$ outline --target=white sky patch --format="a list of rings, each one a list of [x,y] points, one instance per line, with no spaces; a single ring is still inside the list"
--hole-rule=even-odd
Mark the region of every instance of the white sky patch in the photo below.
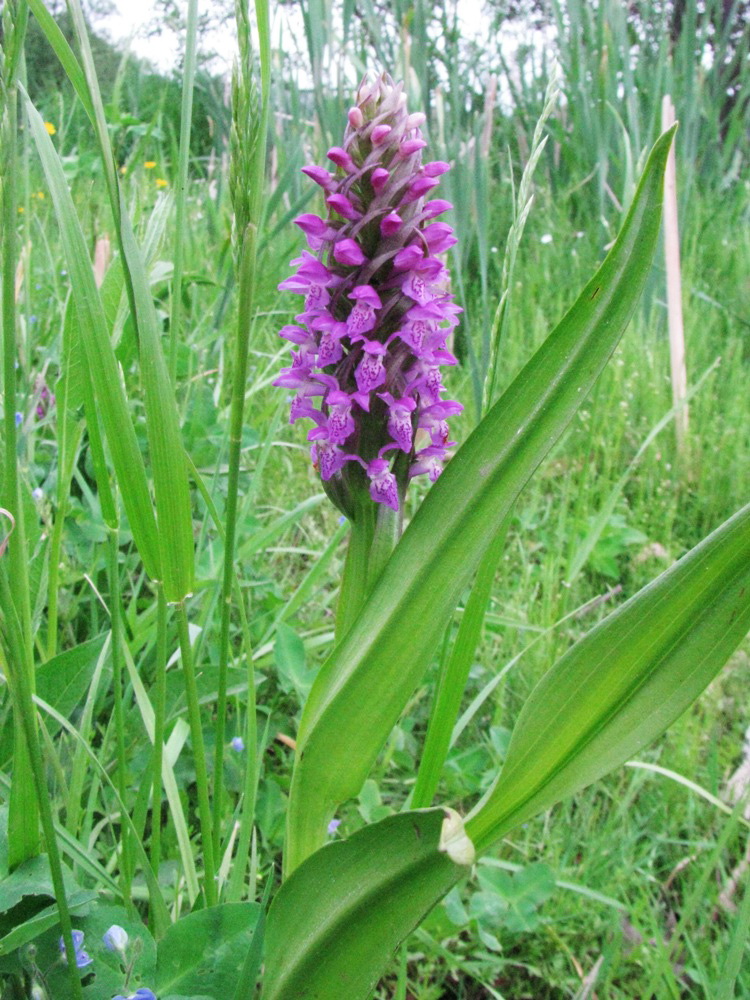
[[[178,65],[180,56],[178,39],[169,31],[149,37],[149,30],[153,27],[154,7],[152,0],[113,0],[115,10],[110,16],[95,19],[95,28],[104,31],[112,42],[128,47],[136,55],[147,60],[159,71],[169,73]],[[272,2],[272,45],[286,38],[285,47],[306,50],[301,13],[299,8],[280,8]],[[209,33],[202,41],[202,49],[216,52],[216,60],[210,70],[219,74],[230,71],[236,50],[236,38],[232,20],[220,29]],[[490,22],[479,0],[457,0],[457,14],[465,40],[480,43],[488,37]],[[528,43],[529,39],[519,23],[506,25],[500,30],[508,56],[519,44]],[[199,13],[206,11],[209,0],[199,0]],[[180,6],[184,14],[187,8],[187,0],[181,0]]]

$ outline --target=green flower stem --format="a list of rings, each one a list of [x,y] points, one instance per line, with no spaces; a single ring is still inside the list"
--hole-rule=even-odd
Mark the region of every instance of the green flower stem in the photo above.
[[[162,787],[162,768],[165,720],[167,653],[167,605],[163,589],[160,585],[157,590],[157,616],[156,659],[154,693],[154,738],[152,772],[152,821],[150,847],[150,856],[151,864],[157,879],[161,857],[161,811]]]
[[[397,512],[382,504],[372,504],[375,508],[375,528],[367,565],[367,593],[371,591],[397,543],[402,531],[402,511]]]
[[[181,116],[175,218],[175,237],[173,255],[173,277],[170,325],[169,372],[172,383],[176,382],[177,346],[181,321],[184,235],[185,231],[185,216],[194,84],[196,65],[196,51],[198,8],[197,0],[188,0],[186,48],[183,75]]]
[[[351,526],[336,615],[335,636],[336,643],[340,642],[356,618],[394,548],[401,531],[401,516],[384,505],[375,504],[367,492],[363,492],[359,498],[358,508]]]
[[[336,614],[335,639],[337,645],[346,633],[355,619],[365,599],[367,591],[367,570],[368,560],[374,534],[374,519],[372,512],[363,509],[362,515],[352,522],[345,560]]]
[[[44,763],[38,737],[32,687],[25,665],[17,654],[22,647],[22,629],[14,607],[5,567],[0,564],[0,593],[5,611],[4,621],[8,636],[7,667],[16,718],[20,719],[30,762],[58,911],[74,1000],[83,1000],[83,993],[76,963],[76,954],[72,936],[72,926],[65,893],[61,860],[54,828],[50,795],[46,784]]]
[[[199,700],[194,666],[189,634],[187,613],[184,602],[179,602],[176,607],[179,640],[195,768],[198,799],[199,818],[204,861],[204,889],[207,906],[217,905],[217,893],[215,857],[211,810],[209,796],[205,749],[201,725]]]

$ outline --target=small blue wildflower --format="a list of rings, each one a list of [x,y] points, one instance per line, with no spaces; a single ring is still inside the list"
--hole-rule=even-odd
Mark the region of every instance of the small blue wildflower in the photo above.
[[[341,820],[334,818],[329,823],[327,829],[328,834],[331,836],[335,835],[336,832],[341,823]]]
[[[142,987],[127,997],[120,995],[113,997],[113,1000],[158,1000],[154,992],[147,988]]]
[[[32,496],[36,501],[43,499],[44,495],[43,491],[39,486],[32,491]]]
[[[15,416],[15,427],[19,427],[23,421],[23,415],[20,411],[16,411]]]
[[[232,749],[238,752],[241,752],[245,750],[245,745],[243,740],[241,736],[236,736],[231,740],[231,744]]]
[[[129,937],[125,929],[118,925],[112,925],[105,933],[102,939],[105,946],[110,952],[124,954],[128,944]]]
[[[84,932],[79,930],[73,930],[72,935],[76,962],[76,966],[80,969],[92,964],[93,960],[83,948]],[[65,945],[63,937],[59,938],[59,948],[62,956],[63,962],[67,962],[67,957],[65,953]]]

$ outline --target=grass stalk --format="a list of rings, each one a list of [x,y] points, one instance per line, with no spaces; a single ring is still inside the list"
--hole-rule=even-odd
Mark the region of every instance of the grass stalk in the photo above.
[[[167,651],[167,604],[163,589],[160,585],[157,592],[156,658],[154,692],[154,738],[152,772],[152,819],[150,849],[150,858],[152,867],[157,877],[161,858],[161,828],[162,768],[165,722]]]
[[[239,482],[239,475],[250,335],[253,321],[252,309],[257,266],[257,236],[262,210],[265,173],[265,155],[268,124],[270,80],[270,32],[267,0],[255,4],[260,46],[261,94],[259,119],[252,77],[252,53],[246,4],[238,3],[237,14],[241,59],[239,78],[234,81],[234,121],[233,168],[235,172],[233,194],[237,229],[238,251],[237,257],[239,294],[238,323],[235,345],[231,405],[222,589],[216,734],[214,769],[214,848],[218,854],[223,808],[223,773],[227,680]],[[250,143],[249,153],[242,150],[243,139]],[[241,187],[250,183],[250,198]]]
[[[246,868],[246,864],[252,839],[258,781],[260,776],[254,670],[252,655],[248,652],[246,658],[248,699],[245,737],[246,755],[246,767],[237,848],[227,894],[228,901],[237,901],[241,899]],[[247,650],[251,649],[248,635],[245,640]],[[251,883],[251,894],[256,887]],[[245,623],[244,631],[248,630]],[[238,600],[242,600],[239,593]]]
[[[18,205],[17,182],[19,171],[17,149],[18,125],[18,96],[16,74],[20,63],[27,17],[26,3],[7,4],[3,14],[2,98],[4,103],[1,135],[0,174],[2,181],[2,307],[4,430],[3,478],[0,484],[0,504],[10,512],[15,522],[14,536],[8,546],[10,581],[8,595],[19,618],[19,661],[32,691],[34,686],[31,610],[24,515],[17,461],[17,438],[15,418],[17,394],[16,271],[18,257],[17,234]],[[22,721],[14,709],[14,779],[11,792],[9,822],[9,864],[11,868],[37,854],[39,845],[38,819],[31,767],[21,730]]]
[[[198,0],[188,0],[186,46],[183,74],[181,116],[175,214],[175,233],[173,255],[173,279],[170,323],[169,372],[173,385],[176,381],[177,351],[181,321],[185,223],[193,98],[196,64]]]
[[[176,604],[176,612],[180,649],[193,751],[197,788],[199,819],[204,860],[204,890],[207,906],[212,906],[217,904],[217,892],[214,841],[212,829],[212,817],[208,785],[205,750],[200,717],[200,708],[195,671],[189,633],[187,613],[184,602]]]
[[[83,993],[76,963],[76,953],[72,936],[72,925],[65,892],[60,854],[55,833],[51,802],[45,776],[45,768],[38,736],[32,688],[29,675],[22,658],[16,655],[22,647],[22,627],[15,611],[5,566],[0,565],[0,596],[6,610],[4,620],[7,632],[8,648],[7,665],[9,670],[10,688],[16,711],[16,716],[21,722],[33,778],[61,927],[65,954],[70,976],[73,1000],[83,1000]]]
[[[117,769],[116,774],[117,787],[123,806],[126,802],[127,766],[125,742],[123,683],[121,597],[119,571],[119,544],[117,529],[110,529],[108,538],[109,560],[108,569],[109,577],[111,644],[111,652],[113,676],[113,693],[115,724]],[[130,901],[133,864],[131,855],[129,831],[123,818],[121,825],[121,869],[120,880],[123,900]]]
[[[215,850],[218,851],[223,807],[223,765],[225,734],[229,653],[237,511],[239,496],[239,478],[249,343],[253,289],[256,263],[255,255],[256,229],[252,224],[246,230],[241,250],[239,284],[239,313],[230,421],[227,504],[226,508],[219,658],[214,784],[214,824]]]

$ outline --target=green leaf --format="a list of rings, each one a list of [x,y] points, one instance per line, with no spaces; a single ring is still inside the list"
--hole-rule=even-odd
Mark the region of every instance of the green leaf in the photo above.
[[[347,840],[330,843],[307,859],[282,886],[269,912],[266,934],[266,969],[261,1000],[357,1000],[370,996],[396,947],[435,904],[469,869],[455,862],[441,847],[441,837],[448,821],[446,810],[435,809],[402,813],[362,829]],[[459,837],[464,827],[459,822],[456,829]]]
[[[530,817],[603,776],[661,734],[703,691],[750,629],[750,505],[740,511],[682,559],[609,616],[570,649],[543,678],[524,705],[512,735],[506,761],[499,778],[466,823],[470,835],[481,851]]]
[[[82,971],[86,978],[83,994],[85,1000],[107,1000],[117,994],[128,995],[142,986],[153,988],[156,960],[156,947],[152,936],[135,911],[128,911],[122,907],[103,902],[90,904],[86,915],[74,915],[73,926],[84,933],[83,948],[93,961]],[[61,999],[70,997],[70,980],[66,965],[60,961],[60,928],[57,918],[45,932],[34,940],[34,964],[44,970],[47,996]],[[127,987],[125,965],[120,955],[109,951],[104,944],[103,934],[114,924],[121,926],[130,936],[125,957],[132,966]]]
[[[77,706],[83,702],[87,692],[98,660],[107,637],[107,632],[57,655],[40,666],[36,671],[36,693],[65,716],[70,718]],[[48,732],[53,736],[58,727],[52,719],[47,725]]]
[[[97,404],[133,536],[148,574],[154,579],[161,579],[159,539],[148,487],[148,482],[115,356],[111,344],[101,301],[95,282],[87,247],[58,156],[46,131],[41,117],[24,93],[31,129],[49,187],[59,224],[59,229],[79,321],[79,335],[95,392]]]
[[[275,665],[281,681],[286,690],[294,689],[300,702],[302,705],[309,693],[316,672],[308,668],[306,664],[306,654],[303,641],[292,628],[280,623],[277,627],[277,633],[274,648],[274,657]]]
[[[80,65],[56,21],[46,7],[43,0],[29,0],[29,7],[36,18],[48,41],[58,57],[76,92],[87,115],[93,124],[95,120],[93,107],[83,71]]]
[[[37,913],[32,917],[15,926],[10,932],[0,939],[0,956],[6,956],[40,935],[49,928],[59,925],[59,908],[55,902]],[[72,915],[78,917],[83,913],[87,912],[92,902],[97,899],[97,893],[91,890],[79,889],[71,893],[67,898],[68,909]]]
[[[659,232],[664,168],[673,133],[671,129],[658,140],[649,158],[633,205],[611,252],[568,313],[453,458],[415,516],[374,587],[362,611],[319,672],[303,712],[290,802],[285,866],[290,872],[324,841],[327,823],[339,803],[357,794],[388,735],[418,683],[460,595],[523,487],[563,432],[610,357],[633,312],[649,271]]]
[[[539,862],[527,866],[514,873],[491,868],[480,868],[479,881],[482,891],[473,894],[470,904],[470,915],[497,927],[501,925],[512,934],[533,931],[539,924],[538,908],[554,893],[556,885],[552,871],[546,864]]]
[[[0,958],[4,959],[0,971],[7,971],[14,963],[9,966],[7,957],[16,949],[59,923],[59,911],[55,902],[55,893],[47,855],[38,855],[18,866],[11,874],[0,880]],[[70,909],[75,912],[86,908],[96,897],[96,893],[79,887],[65,868],[63,874],[66,897]]]
[[[158,947],[156,981],[153,988],[159,997],[169,998],[176,995],[209,997],[213,1000],[223,1000],[234,995],[262,909],[257,903],[227,903],[190,914],[168,928]]]
[[[161,347],[156,313],[142,254],[134,235],[123,197],[120,192],[120,222],[122,243],[132,284],[140,342],[140,366],[145,398],[146,420],[155,496],[161,560],[165,596],[168,602],[182,601],[193,589],[194,565],[192,516],[187,465],[180,433],[176,399]]]
[[[101,635],[57,655],[36,669],[36,693],[55,708],[64,716],[70,717],[85,696],[106,636]],[[11,757],[13,743],[13,731],[11,727],[4,727],[0,733],[0,762],[5,763]],[[48,731],[52,736],[59,728],[53,719],[48,725]]]

